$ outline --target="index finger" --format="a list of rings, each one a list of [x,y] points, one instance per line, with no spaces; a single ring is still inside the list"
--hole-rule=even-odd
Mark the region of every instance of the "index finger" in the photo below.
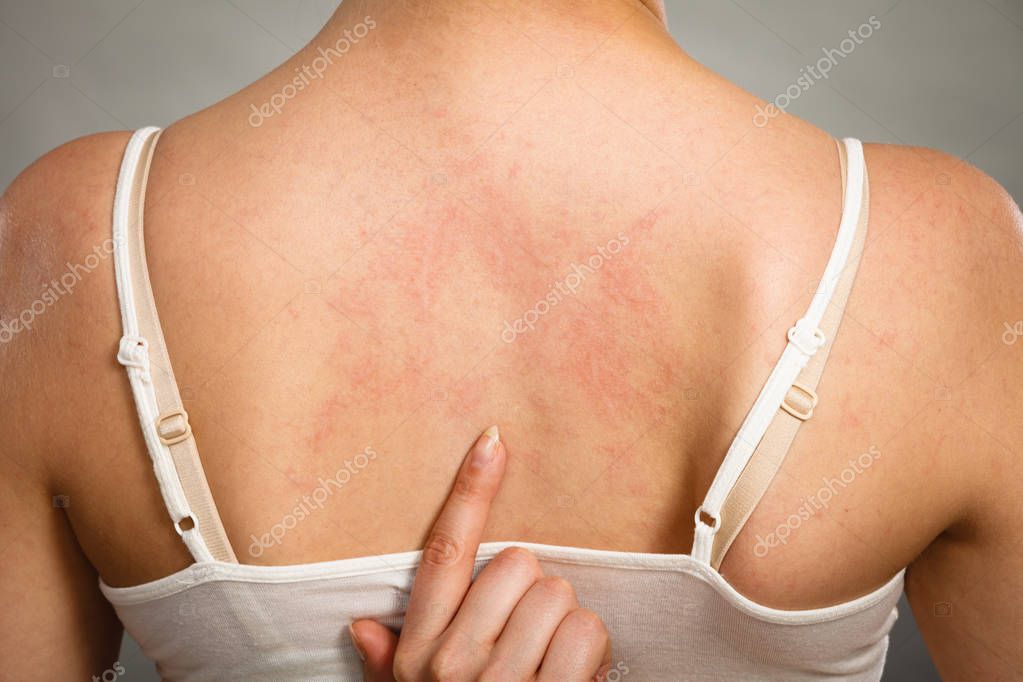
[[[402,631],[402,640],[434,640],[445,630],[457,611],[471,583],[476,554],[492,502],[498,491],[505,468],[505,450],[500,441],[497,426],[491,426],[479,437],[462,463],[452,490],[426,542],[413,585]]]

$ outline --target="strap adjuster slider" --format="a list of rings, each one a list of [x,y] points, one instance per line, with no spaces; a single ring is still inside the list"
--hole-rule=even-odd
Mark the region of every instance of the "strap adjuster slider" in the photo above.
[[[192,434],[187,412],[183,409],[169,411],[163,414],[158,417],[155,422],[157,433],[161,441],[166,445],[170,446],[184,441],[191,437]]]
[[[818,396],[813,388],[801,382],[795,382],[785,397],[780,407],[786,412],[796,418],[802,421],[807,421],[813,416],[814,410],[818,403]],[[798,402],[800,393],[804,398]]]

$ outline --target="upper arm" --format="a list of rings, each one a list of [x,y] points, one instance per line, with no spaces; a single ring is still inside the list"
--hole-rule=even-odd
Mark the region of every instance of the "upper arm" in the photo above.
[[[74,401],[64,376],[71,372],[68,360],[81,340],[68,331],[88,309],[88,295],[63,294],[49,285],[84,246],[98,236],[104,206],[110,203],[113,180],[100,179],[100,168],[107,174],[112,155],[124,145],[119,136],[105,135],[78,140],[48,154],[23,172],[0,198],[0,601],[5,615],[0,620],[0,657],[4,662],[5,679],[89,679],[111,668],[117,655],[121,629],[113,611],[99,590],[97,573],[81,549],[72,530],[69,510],[89,501],[72,490],[75,457],[73,436],[65,426]]]
[[[13,679],[91,679],[113,665],[118,653],[121,629],[115,614],[98,589],[97,574],[80,549],[71,530],[63,504],[75,504],[75,498],[65,496],[50,488],[32,469],[19,467],[8,450],[0,467],[0,550],[2,570],[0,577],[0,601],[5,615],[0,620],[0,657],[4,662],[4,676]]]
[[[1023,218],[1018,207],[1001,187],[977,170],[947,157],[932,155],[923,159],[933,168],[941,186],[933,198],[934,218],[928,237],[940,245],[930,250],[947,253],[930,265],[930,279],[945,282],[928,293],[927,282],[920,282],[920,314],[928,318],[931,343],[947,361],[933,370],[949,388],[944,407],[946,433],[935,434],[922,458],[952,476],[942,477],[949,489],[931,490],[931,505],[959,504],[957,521],[938,536],[912,564],[907,573],[907,593],[917,622],[943,680],[1018,679],[1023,676],[1023,649],[1019,646],[1023,625],[1023,436]],[[1022,331],[1018,340],[1005,334],[1008,328]]]

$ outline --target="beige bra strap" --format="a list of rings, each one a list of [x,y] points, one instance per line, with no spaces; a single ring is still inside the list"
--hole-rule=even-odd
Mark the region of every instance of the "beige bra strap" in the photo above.
[[[178,533],[191,529],[185,526],[195,524],[213,560],[238,563],[225,531],[200,461],[196,443],[177,386],[155,304],[146,259],[143,228],[144,200],[150,167],[160,132],[155,132],[145,140],[134,182],[130,189],[131,199],[125,244],[133,295],[131,301],[121,301],[122,306],[133,306],[138,323],[138,334],[148,352],[148,380],[155,394],[157,415],[154,421],[156,436],[168,450],[191,516],[175,523]]]
[[[725,555],[768,488],[785,458],[802,423],[812,417],[817,401],[816,390],[841,323],[844,311],[852,290],[865,244],[869,217],[869,181],[864,170],[863,195],[856,232],[849,258],[841,277],[837,282],[834,295],[821,321],[820,329],[828,340],[810,360],[799,376],[722,507],[721,526],[715,536],[711,557],[711,565],[718,570]],[[843,198],[847,175],[847,154],[845,145],[838,143],[842,176]]]

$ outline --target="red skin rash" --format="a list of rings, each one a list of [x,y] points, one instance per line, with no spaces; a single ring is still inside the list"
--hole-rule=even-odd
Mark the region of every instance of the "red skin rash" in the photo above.
[[[542,455],[539,450],[528,448],[515,448],[514,453],[516,457],[517,466],[521,466],[527,469],[532,473],[536,475],[541,475],[541,463]]]
[[[566,202],[542,211],[523,205],[522,199],[527,197],[514,181],[527,169],[521,161],[514,161],[506,171],[493,171],[494,167],[503,165],[504,161],[484,153],[470,159],[460,168],[456,178],[459,193],[498,233],[512,238],[518,250],[529,254],[547,264],[558,263],[562,254],[551,251],[562,245],[576,243],[577,232],[570,226],[585,224],[583,217],[572,213],[569,207],[582,206],[579,202]]]
[[[321,400],[313,416],[314,430],[304,440],[306,452],[315,453],[333,453],[335,440],[344,432],[343,417],[372,409],[379,414],[386,414],[388,410],[399,415],[412,410],[422,399],[424,394],[423,379],[416,370],[382,346],[372,343],[372,338],[354,331],[338,335],[334,343],[334,351],[322,370],[323,379],[330,388],[326,398]]]
[[[482,219],[456,198],[439,194],[426,200],[426,205],[418,206],[414,215],[401,216],[381,239],[385,243],[375,245],[364,271],[349,282],[346,289],[352,293],[335,301],[338,306],[365,314],[376,312],[373,296],[367,296],[367,287],[394,284],[401,288],[395,295],[402,305],[414,305],[413,316],[417,319],[429,319],[434,316],[433,307],[441,297],[466,294],[466,284],[484,284],[505,293],[535,290],[538,279],[537,264],[530,262],[528,252],[517,246],[518,233],[513,240],[501,232],[495,236],[474,226]]]
[[[481,217],[443,190],[433,190],[433,196],[423,198],[404,215],[400,216],[341,272],[338,281],[327,289],[329,303],[367,332],[369,337],[439,385],[449,385],[463,376],[498,343],[504,320],[515,319],[544,295],[554,278],[552,270],[518,246],[518,236],[481,228]]]
[[[317,411],[314,420],[317,425],[316,430],[307,438],[306,445],[308,452],[320,453],[326,450],[328,441],[335,433],[337,421],[335,416],[340,414],[343,407],[340,395],[336,393],[324,402]]]
[[[652,360],[661,351],[658,331],[670,323],[658,302],[660,289],[643,267],[641,253],[630,252],[648,240],[668,211],[662,208],[639,215],[618,229],[616,207],[600,200],[586,204],[561,201],[535,222],[510,198],[506,184],[488,182],[475,185],[468,204],[487,206],[484,217],[461,201],[458,187],[431,188],[401,214],[342,270],[335,288],[328,287],[328,302],[366,332],[372,346],[355,352],[352,339],[338,339],[338,354],[359,356],[353,365],[331,360],[332,371],[349,374],[334,381],[336,389],[322,401],[316,415],[316,429],[306,443],[313,451],[327,451],[338,434],[338,416],[358,409],[357,404],[388,405],[403,378],[399,373],[383,380],[379,357],[391,353],[419,374],[427,386],[446,389],[448,406],[471,422],[500,419],[511,403],[532,415],[557,414],[566,401],[580,404],[615,437],[592,448],[595,457],[607,460],[628,456],[640,426],[657,420],[671,402],[669,372]],[[553,285],[622,233],[631,241],[584,279],[576,295],[569,295],[539,320],[536,328],[508,345],[499,341],[504,322],[519,318],[549,294]],[[541,472],[542,447],[526,440],[518,454],[533,473]],[[516,162],[501,177],[515,178],[524,169]],[[596,225],[591,234],[580,234],[580,225]]]
[[[586,315],[575,316],[562,328],[560,345],[567,350],[555,362],[555,371],[563,375],[567,386],[574,385],[598,416],[607,423],[637,424],[647,422],[657,410],[653,399],[664,390],[651,361],[637,362],[637,349],[615,331],[609,331]]]
[[[486,387],[485,383],[476,379],[475,373],[470,377],[459,383],[447,394],[452,406],[461,415],[474,415],[483,409]]]
[[[610,326],[621,330],[643,346],[645,352],[652,358],[670,358],[674,353],[670,346],[671,338],[661,332],[672,327],[671,317],[666,313],[664,285],[659,286],[645,266],[644,245],[655,229],[658,223],[667,213],[667,208],[658,207],[621,232],[630,241],[620,252],[605,262],[595,277],[595,296],[587,297],[586,302],[598,315],[609,320]],[[617,318],[621,318],[621,325],[615,324]]]

